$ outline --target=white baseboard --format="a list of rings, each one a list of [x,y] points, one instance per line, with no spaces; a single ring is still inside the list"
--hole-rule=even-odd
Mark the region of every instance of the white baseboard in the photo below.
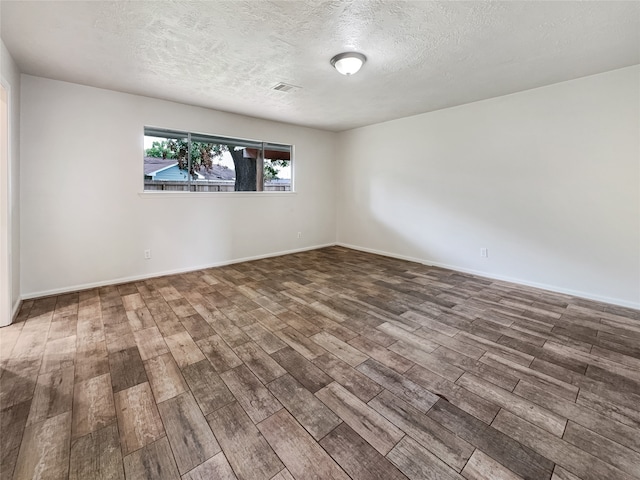
[[[337,242],[336,245],[364,252],[410,261],[421,264],[443,268],[463,273],[467,273],[490,279],[504,281],[549,291],[620,306],[640,310],[640,302],[633,302],[577,290],[569,289],[552,285],[529,281],[518,278],[500,275],[491,274],[486,272],[422,259],[354,245],[341,242]]]
[[[425,265],[431,266],[434,264],[428,262],[423,259],[402,255],[365,247],[358,246],[346,243],[341,242],[337,242],[336,245],[342,247],[360,251],[388,257],[408,261]]]
[[[8,326],[12,324],[13,324],[17,317],[17,315],[21,306],[22,302],[21,298],[18,298],[14,304],[13,304],[9,313],[9,323],[0,325],[0,328]]]
[[[102,281],[75,285],[61,288],[29,293],[21,296],[21,300],[25,300],[85,290],[100,287],[120,284],[138,281],[159,277],[178,274],[239,263],[267,258],[275,257],[334,246],[335,242],[326,244],[312,246],[284,251],[234,259],[173,270],[157,272],[141,275],[125,277]]]
[[[340,242],[336,242],[248,257],[234,259],[180,269],[114,279],[31,293],[21,296],[21,300],[16,303],[13,308],[12,318],[15,318],[22,300],[56,295],[105,286],[144,280],[151,278],[177,274],[268,258],[324,248],[336,245],[360,251],[447,269],[459,272],[471,274],[490,279],[504,281],[577,297],[640,310],[640,303],[633,302],[571,289],[501,275],[497,275],[485,272],[423,259]]]
[[[22,302],[21,298],[18,298],[14,304],[12,309],[11,316],[11,322],[12,324],[15,320],[21,306]]]

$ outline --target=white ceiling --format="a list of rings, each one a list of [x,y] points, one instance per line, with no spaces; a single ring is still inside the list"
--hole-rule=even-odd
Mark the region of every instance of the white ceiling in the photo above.
[[[341,1],[184,1],[86,2],[68,1],[34,2],[1,0],[1,38],[24,73],[297,124],[338,131],[502,95],[640,63],[640,3],[633,1],[557,2]],[[351,50],[363,52],[369,60],[358,75],[346,78],[335,71],[328,62],[334,54]],[[288,93],[271,90],[279,81],[299,86],[300,90]]]

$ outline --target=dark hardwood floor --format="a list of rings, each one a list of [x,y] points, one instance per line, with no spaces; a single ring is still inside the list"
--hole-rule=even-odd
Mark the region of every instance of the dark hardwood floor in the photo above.
[[[488,479],[621,480],[640,477],[640,311],[632,310],[337,247],[23,302],[17,323],[0,330],[1,479],[289,479]]]

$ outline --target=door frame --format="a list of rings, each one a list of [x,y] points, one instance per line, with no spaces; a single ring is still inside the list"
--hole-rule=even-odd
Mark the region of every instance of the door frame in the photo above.
[[[12,173],[12,127],[11,123],[12,113],[11,86],[4,77],[0,75],[0,87],[6,95],[6,112],[4,106],[0,106],[0,129],[4,129],[4,125],[6,120],[6,132],[0,131],[0,136],[6,135],[6,144],[0,146],[0,166],[2,184],[0,190],[0,236],[0,283],[1,287],[0,296],[0,327],[11,324],[13,320],[13,309],[12,300],[13,296],[12,273]]]

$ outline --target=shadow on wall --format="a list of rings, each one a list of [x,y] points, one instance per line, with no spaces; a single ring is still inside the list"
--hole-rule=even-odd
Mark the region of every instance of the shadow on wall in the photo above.
[[[465,188],[456,189],[452,183],[433,178],[418,186],[419,179],[408,181],[396,174],[371,179],[367,182],[359,182],[353,193],[358,213],[351,231],[366,232],[365,244],[356,245],[454,268],[464,269],[539,283],[571,288],[571,283],[557,278],[557,268],[571,272],[571,276],[587,279],[595,284],[604,274],[594,268],[594,259],[584,260],[580,247],[572,239],[581,238],[590,239],[593,225],[571,215],[580,199],[567,198],[565,204],[557,205],[546,200],[544,191],[533,194],[506,181],[495,185],[477,184],[467,188],[471,182],[465,180]],[[489,259],[480,257],[480,248],[490,248]],[[608,267],[607,261],[601,260],[603,270]],[[595,247],[588,245],[582,249],[590,250]],[[501,198],[509,198],[509,203],[503,202]]]

